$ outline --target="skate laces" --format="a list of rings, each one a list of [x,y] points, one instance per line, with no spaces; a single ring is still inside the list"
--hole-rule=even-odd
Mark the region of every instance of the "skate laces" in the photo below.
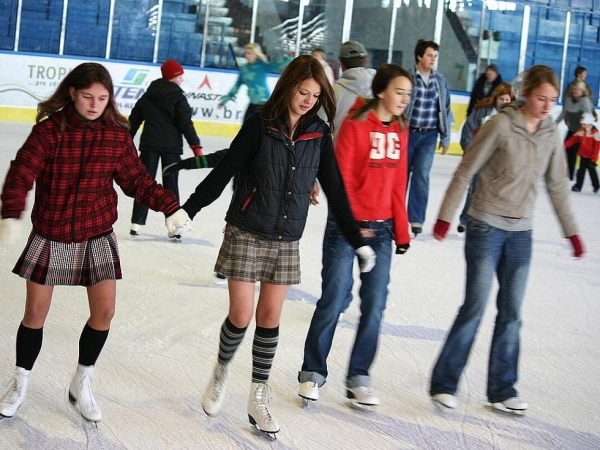
[[[82,374],[80,379],[78,396],[77,400],[81,409],[82,403],[85,409],[96,410],[97,406],[91,388],[91,376],[85,370]],[[80,395],[85,392],[85,395]]]
[[[25,379],[24,377],[21,377],[15,374],[10,382],[9,387],[4,396],[2,400],[7,403],[13,403],[19,399],[21,395],[22,390],[24,389]]]
[[[272,391],[270,387],[267,383],[258,383],[254,393],[252,400],[256,410],[261,416],[265,420],[272,421],[271,415],[267,407],[268,402],[272,399]]]

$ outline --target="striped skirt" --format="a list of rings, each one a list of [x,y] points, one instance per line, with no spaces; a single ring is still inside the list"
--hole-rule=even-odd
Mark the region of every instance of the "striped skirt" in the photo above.
[[[111,232],[84,242],[70,243],[63,243],[47,240],[32,230],[25,248],[13,269],[14,273],[25,279],[44,285],[73,285],[90,286],[108,279],[121,279],[122,275],[117,241],[115,233]]]
[[[300,283],[300,268],[299,241],[280,241],[264,239],[253,234],[242,230],[235,226],[228,224],[225,229],[224,239],[215,266],[215,272],[235,280],[251,282],[263,282],[280,285],[291,285]]]

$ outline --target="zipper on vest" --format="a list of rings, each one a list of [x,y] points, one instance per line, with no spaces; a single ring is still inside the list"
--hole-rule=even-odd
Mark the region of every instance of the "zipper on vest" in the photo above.
[[[244,202],[242,207],[242,211],[244,211],[246,210],[254,195],[257,190],[256,186],[255,188],[254,186],[253,189]]]

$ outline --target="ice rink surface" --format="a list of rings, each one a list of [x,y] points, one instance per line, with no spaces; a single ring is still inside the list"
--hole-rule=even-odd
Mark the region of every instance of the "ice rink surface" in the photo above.
[[[600,195],[594,195],[588,178],[582,192],[571,194],[587,256],[575,261],[568,241],[563,238],[545,192],[539,196],[534,223],[534,253],[526,298],[524,303],[519,393],[531,406],[526,416],[517,416],[488,409],[485,396],[487,357],[495,313],[495,287],[458,392],[459,408],[441,413],[428,397],[428,378],[433,363],[462,299],[464,284],[463,236],[456,233],[456,219],[445,242],[435,241],[430,232],[443,194],[460,157],[436,155],[432,172],[431,193],[425,232],[413,241],[407,255],[393,257],[392,276],[377,360],[371,370],[373,385],[383,402],[373,414],[352,410],[345,401],[345,370],[359,315],[358,300],[354,301],[338,327],[329,360],[329,376],[318,403],[303,409],[297,390],[305,336],[320,289],[321,245],[327,206],[323,194],[319,206],[312,207],[301,245],[302,283],[291,288],[282,314],[280,342],[271,377],[274,396],[269,408],[282,426],[275,443],[253,430],[247,420],[246,407],[251,371],[252,324],[233,362],[229,387],[222,413],[210,419],[202,410],[201,399],[216,360],[219,330],[228,308],[227,287],[216,285],[212,270],[222,238],[223,220],[231,192],[229,187],[218,200],[195,216],[194,228],[178,245],[167,240],[163,215],[151,212],[138,240],[129,240],[129,221],[133,201],[120,192],[119,219],[114,228],[119,240],[124,278],[118,284],[116,313],[106,346],[98,362],[93,389],[104,418],[97,428],[83,421],[67,400],[67,387],[76,366],[78,338],[89,313],[84,288],[57,287],[46,324],[42,351],[31,375],[27,398],[14,418],[0,420],[0,449],[87,449],[91,450],[220,449],[545,449],[600,449]],[[0,249],[0,380],[2,394],[14,369],[15,333],[23,314],[25,282],[10,272],[24,245],[30,230],[31,195],[18,240]],[[0,171],[3,180],[10,161],[28,134],[31,124],[1,122]],[[207,170],[181,171],[180,184],[182,200],[186,200]],[[201,136],[205,152],[227,147],[229,139]]]

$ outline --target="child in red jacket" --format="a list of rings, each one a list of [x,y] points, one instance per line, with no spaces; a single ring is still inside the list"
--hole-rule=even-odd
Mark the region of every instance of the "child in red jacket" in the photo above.
[[[597,128],[593,125],[594,119],[592,115],[588,113],[583,113],[581,121],[581,126],[578,131],[565,141],[565,148],[577,143],[580,143],[578,154],[580,158],[580,163],[576,178],[576,184],[572,187],[572,191],[580,192],[583,184],[586,170],[589,172],[593,187],[593,192],[598,193],[600,186],[598,175],[596,171],[596,163],[600,149],[600,134]]]

